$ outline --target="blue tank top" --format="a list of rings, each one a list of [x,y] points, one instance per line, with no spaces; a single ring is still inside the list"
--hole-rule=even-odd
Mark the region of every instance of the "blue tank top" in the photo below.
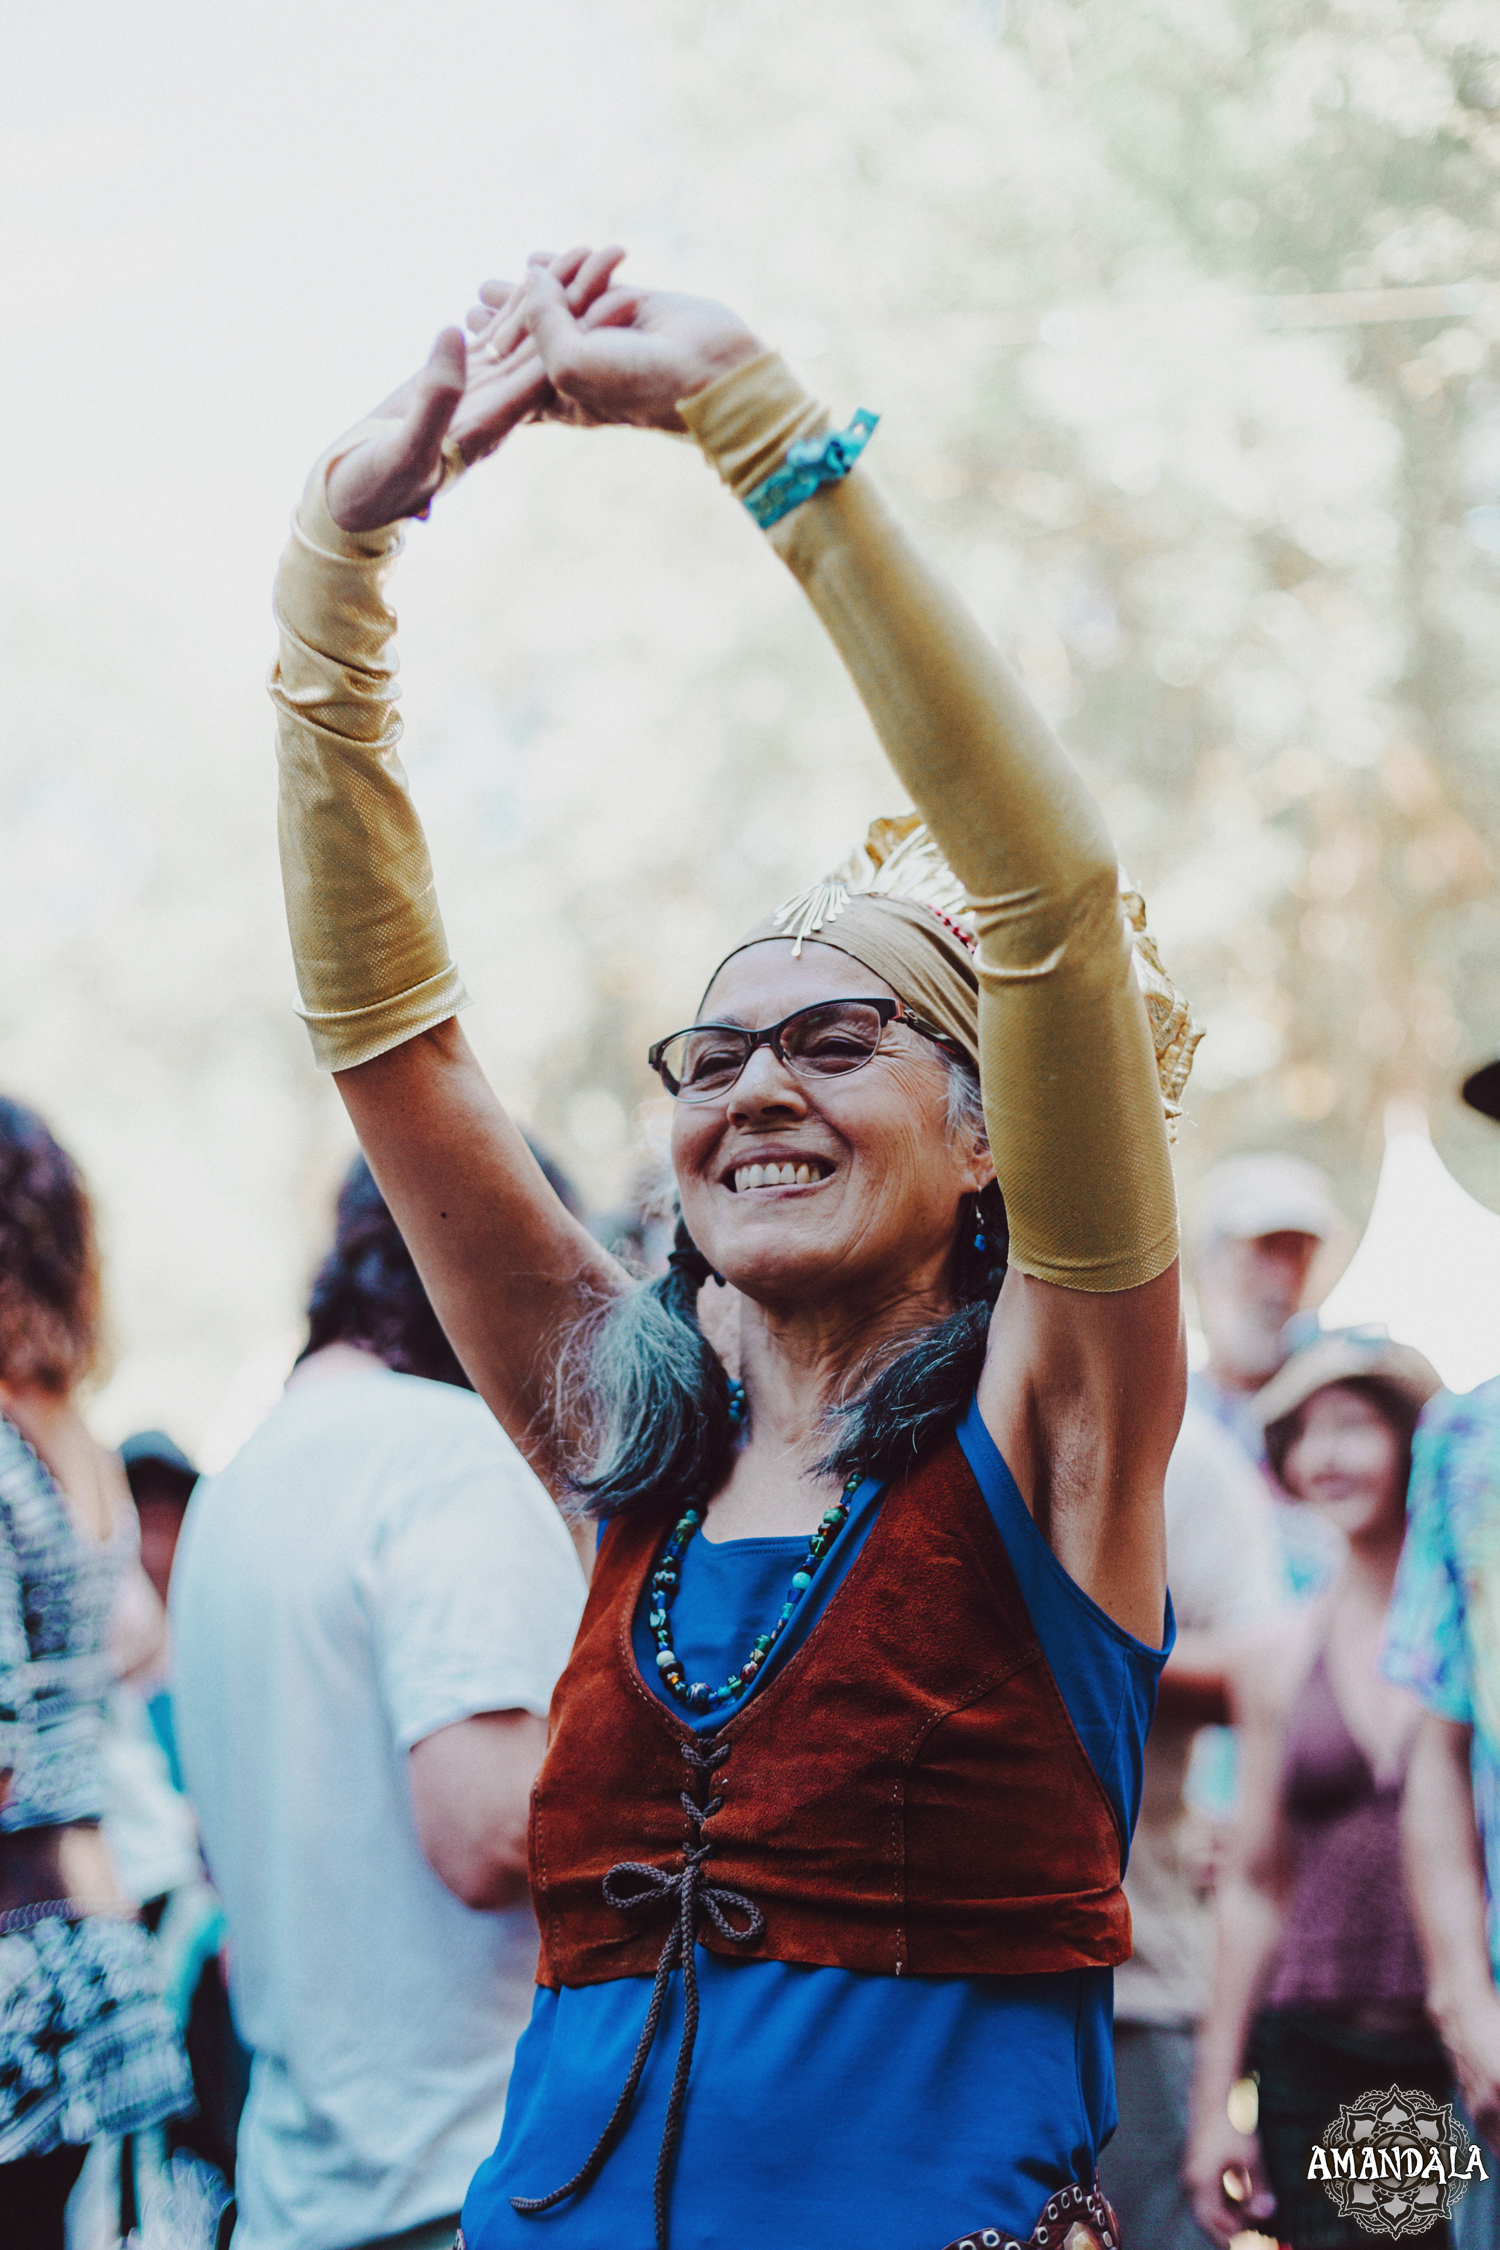
[[[805,2241],[858,2239],[862,2250],[924,2250],[988,2225],[1027,2238],[1048,2195],[1072,2181],[1091,2182],[1098,2150],[1114,2128],[1111,1971],[1093,1968],[1038,1976],[895,1978],[771,1961],[738,1962],[697,1949],[701,2018],[671,2198],[672,2250],[743,2250],[751,2242]],[[654,2250],[652,2184],[681,2022],[682,1980],[677,1974],[625,2135],[588,2191],[538,2218],[514,2213],[510,2196],[545,2194],[571,2175],[592,2147],[627,2075],[647,2009],[649,1978],[538,1992],[531,2021],[517,2048],[500,2145],[473,2180],[462,2216],[468,2250]],[[1139,1809],[1144,1743],[1172,1633],[1169,1603],[1164,1647],[1153,1650],[1116,1626],[1067,1576],[1037,1529],[974,1403],[959,1426],[959,1441],[991,1510],[1047,1660],[1081,1741],[1128,1837]],[[772,1538],[713,1543],[700,1534],[688,1547],[673,1615],[674,1643],[692,1679],[725,1679],[781,1604],[806,1539]],[[876,1519],[884,1487],[872,1480],[857,1492],[845,1531],[756,1683],[758,1688],[815,1627]],[[661,1696],[643,1601],[633,1625],[640,1676]]]

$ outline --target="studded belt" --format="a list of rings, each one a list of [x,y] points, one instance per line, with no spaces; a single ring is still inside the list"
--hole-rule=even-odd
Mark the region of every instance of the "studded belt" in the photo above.
[[[1118,2223],[1111,2207],[1101,2193],[1072,2185],[1049,2199],[1031,2235],[1024,2242],[1007,2231],[986,2227],[974,2230],[946,2246],[944,2250],[1121,2250]]]
[[[1007,2232],[986,2227],[970,2233],[945,2246],[945,2250],[1121,2250],[1118,2222],[1108,2201],[1096,2191],[1087,2192],[1074,2185],[1048,2200],[1031,2236],[1024,2242]],[[454,2250],[467,2250],[461,2227],[455,2238]]]
[[[966,2235],[945,2246],[945,2250],[1121,2250],[1118,2224],[1111,2206],[1098,2191],[1087,2192],[1074,2185],[1049,2200],[1031,2236],[1024,2243],[1010,2233],[986,2227]],[[454,2250],[468,2250],[461,2226],[455,2237]]]

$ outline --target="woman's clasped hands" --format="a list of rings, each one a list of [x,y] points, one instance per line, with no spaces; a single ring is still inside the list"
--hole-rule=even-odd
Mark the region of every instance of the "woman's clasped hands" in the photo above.
[[[341,529],[358,535],[410,516],[423,516],[451,471],[481,461],[521,423],[552,420],[579,426],[626,425],[674,430],[684,427],[677,405],[763,348],[738,316],[711,300],[620,285],[614,276],[626,252],[614,247],[533,254],[520,281],[487,280],[467,318],[468,336],[455,326],[441,332],[425,365],[371,413],[371,429],[332,465],[327,481],[328,506]]]

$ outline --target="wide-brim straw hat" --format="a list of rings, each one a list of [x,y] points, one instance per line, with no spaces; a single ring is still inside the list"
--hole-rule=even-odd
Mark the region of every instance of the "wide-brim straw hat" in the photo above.
[[[1296,1352],[1254,1398],[1251,1411],[1263,1430],[1287,1420],[1319,1390],[1354,1379],[1379,1383],[1410,1405],[1414,1417],[1444,1387],[1436,1370],[1420,1351],[1382,1335],[1347,1331],[1329,1331]]]

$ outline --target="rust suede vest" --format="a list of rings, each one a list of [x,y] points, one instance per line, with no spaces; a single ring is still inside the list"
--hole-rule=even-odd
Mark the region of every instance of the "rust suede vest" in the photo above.
[[[703,1825],[704,1879],[754,1901],[765,1921],[760,1935],[732,1947],[708,1920],[699,1937],[712,1952],[886,1974],[996,1975],[1118,1965],[1131,1951],[1118,1825],[1045,1661],[991,1512],[956,1438],[888,1492],[860,1554],[804,1642],[712,1739],[697,1738],[639,1678],[631,1643],[631,1617],[672,1515],[656,1509],[614,1523],[602,1545],[575,1648],[552,1701],[548,1749],[532,1794],[531,1887],[541,1933],[540,1984],[578,1986],[653,1973],[670,1916],[659,1898],[621,1911],[605,1901],[603,1879],[616,1862],[646,1862],[676,1877],[684,1865],[684,1742],[728,1749],[710,1784],[721,1805]]]

